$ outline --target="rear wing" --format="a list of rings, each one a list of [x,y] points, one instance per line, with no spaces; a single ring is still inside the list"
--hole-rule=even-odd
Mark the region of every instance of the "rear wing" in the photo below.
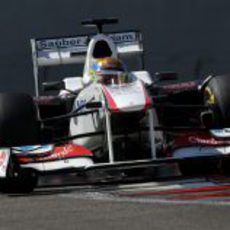
[[[50,66],[54,65],[67,64],[82,63],[84,62],[90,38],[95,35],[81,35],[79,36],[60,37],[54,38],[47,38],[31,39],[31,43],[33,58],[36,62],[36,66]],[[143,42],[142,33],[135,31],[129,32],[122,32],[105,34],[112,39],[116,46],[117,50],[120,55],[135,55],[143,52]]]
[[[66,64],[77,64],[84,63],[88,47],[89,41],[95,34],[91,35],[84,35],[72,36],[49,38],[45,38],[31,39],[31,43],[33,63],[36,96],[39,96],[38,73],[39,67],[45,67]],[[129,32],[124,32],[104,33],[113,40],[117,48],[118,54],[122,56],[130,56],[139,55],[143,56],[143,38],[142,34],[138,31],[127,31]]]

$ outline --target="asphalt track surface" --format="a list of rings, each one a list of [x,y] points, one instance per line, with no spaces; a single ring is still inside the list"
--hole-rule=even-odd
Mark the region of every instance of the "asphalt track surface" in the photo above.
[[[25,195],[13,194],[9,195],[1,194],[0,230],[37,229],[56,229],[54,230],[69,229],[77,230],[86,229],[130,229],[134,230],[147,229],[175,229],[179,230],[190,229],[211,229],[229,229],[230,225],[229,221],[230,217],[230,178],[225,176],[211,176],[207,177],[187,178],[178,177],[147,182],[91,185],[82,184],[68,185],[73,178],[69,179],[57,177],[43,178],[40,182],[40,187],[35,190],[31,195]],[[63,182],[68,183],[63,187]]]

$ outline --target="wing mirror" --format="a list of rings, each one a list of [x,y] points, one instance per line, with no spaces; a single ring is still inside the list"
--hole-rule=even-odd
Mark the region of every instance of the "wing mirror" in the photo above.
[[[155,75],[156,82],[157,80],[158,82],[161,81],[176,80],[178,79],[178,73],[174,72],[156,72]]]
[[[52,82],[44,82],[42,83],[43,89],[44,91],[48,91],[61,90],[65,88],[65,85],[63,81],[56,81]]]

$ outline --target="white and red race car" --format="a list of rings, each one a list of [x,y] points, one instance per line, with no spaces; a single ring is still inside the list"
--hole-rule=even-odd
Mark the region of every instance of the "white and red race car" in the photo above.
[[[214,159],[216,169],[218,157],[228,156],[230,136],[228,126],[228,96],[225,90],[216,90],[224,87],[227,78],[223,76],[210,77],[202,82],[183,83],[160,86],[158,81],[175,79],[175,75],[170,73],[161,73],[152,78],[147,71],[143,70],[143,41],[141,33],[136,31],[109,33],[102,33],[103,24],[117,23],[116,19],[87,20],[83,24],[87,26],[96,26],[99,34],[63,37],[32,39],[31,43],[33,57],[36,98],[23,94],[0,94],[0,146],[2,146],[0,153],[0,186],[2,191],[30,192],[35,188],[39,174],[78,171],[85,171],[93,169],[156,166],[178,161],[183,174],[189,174],[200,169],[209,168]],[[72,70],[77,71],[77,64],[84,65],[81,76],[64,76],[65,71],[71,71],[63,67],[71,66]],[[128,71],[121,60],[128,62],[136,68],[142,70]],[[47,90],[58,90],[56,95],[45,95]],[[52,71],[48,72],[46,67],[55,67]],[[224,104],[218,101],[224,97]],[[54,80],[59,80],[54,82],[52,77],[57,74]],[[210,165],[209,157],[212,161]]]

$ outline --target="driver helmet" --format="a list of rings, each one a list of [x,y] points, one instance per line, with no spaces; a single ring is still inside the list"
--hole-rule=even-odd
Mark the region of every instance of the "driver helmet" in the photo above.
[[[117,58],[105,57],[107,58],[103,58],[97,59],[95,63],[93,64],[92,69],[94,80],[99,83],[107,85],[119,85],[124,84],[128,82],[128,74],[124,64],[118,59]]]

